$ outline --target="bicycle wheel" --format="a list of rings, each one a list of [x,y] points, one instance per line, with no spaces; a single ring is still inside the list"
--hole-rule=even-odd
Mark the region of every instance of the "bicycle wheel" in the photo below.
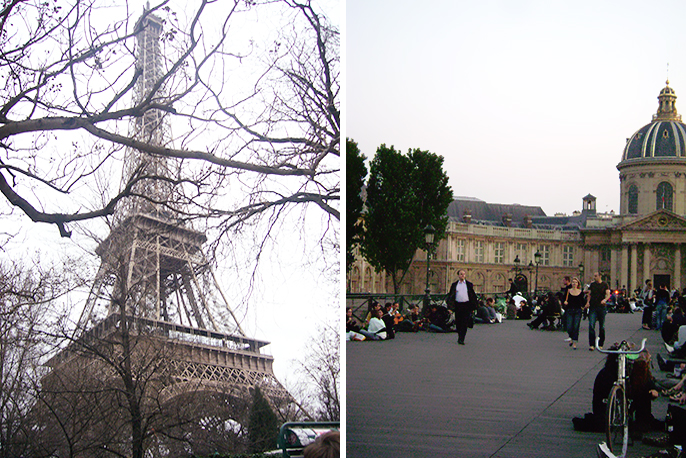
[[[621,451],[618,456],[625,457],[627,451],[629,436],[627,405],[624,388],[616,384],[612,389],[608,398],[606,417],[606,423],[607,443],[613,453],[617,454]]]

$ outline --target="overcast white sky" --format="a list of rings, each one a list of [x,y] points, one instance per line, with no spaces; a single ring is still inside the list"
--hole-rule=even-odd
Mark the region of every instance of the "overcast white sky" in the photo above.
[[[581,209],[582,198],[590,193],[597,197],[597,210],[619,212],[618,164],[627,138],[650,121],[658,106],[657,96],[668,78],[677,95],[677,109],[686,114],[686,1],[623,1],[431,0],[422,3],[406,0],[347,0],[346,35],[346,136],[357,141],[362,152],[370,159],[380,144],[394,145],[398,149],[419,148],[442,154],[455,196],[473,196],[492,203],[515,203],[541,206],[547,215]]]

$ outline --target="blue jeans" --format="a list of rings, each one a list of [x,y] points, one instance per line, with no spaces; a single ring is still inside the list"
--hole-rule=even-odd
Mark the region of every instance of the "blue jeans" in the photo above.
[[[580,326],[582,315],[582,309],[569,309],[565,311],[566,321],[565,319],[566,329],[570,338],[575,342],[578,341]]]
[[[662,326],[666,319],[667,310],[668,308],[668,304],[662,301],[657,303],[655,311],[655,330],[661,330]]]
[[[589,307],[589,314],[588,318],[589,322],[589,346],[594,348],[596,339],[595,328],[596,321],[598,324],[599,330],[598,334],[599,340],[598,346],[603,346],[605,341],[605,330],[604,328],[605,318],[607,311],[606,307],[602,306]]]

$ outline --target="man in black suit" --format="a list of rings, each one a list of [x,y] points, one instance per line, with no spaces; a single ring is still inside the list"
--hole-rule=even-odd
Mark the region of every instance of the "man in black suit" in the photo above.
[[[464,345],[467,331],[472,312],[477,309],[478,300],[472,283],[466,280],[466,272],[463,268],[458,271],[458,280],[452,284],[446,299],[448,306],[454,310],[455,314],[456,329],[458,334],[458,344]]]

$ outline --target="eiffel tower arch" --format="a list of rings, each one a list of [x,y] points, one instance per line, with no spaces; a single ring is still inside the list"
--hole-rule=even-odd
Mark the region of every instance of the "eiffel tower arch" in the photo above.
[[[116,209],[113,230],[96,248],[101,264],[69,344],[48,362],[49,372],[43,379],[44,405],[51,405],[62,424],[70,425],[73,430],[87,431],[86,437],[102,437],[123,448],[117,453],[130,454],[122,444],[138,439],[149,447],[145,452],[151,456],[170,454],[228,452],[244,444],[252,390],[257,386],[283,421],[303,416],[295,413],[299,406],[273,374],[273,358],[262,350],[269,342],[247,336],[222,290],[203,249],[207,235],[189,226],[174,210],[175,192],[166,180],[147,180],[137,183],[136,196]],[[137,63],[143,71],[135,89],[137,101],[163,96],[152,92],[161,74],[162,56],[158,45],[163,23],[146,9],[137,25]],[[165,178],[173,175],[174,163],[131,149],[125,160],[125,179],[135,173]],[[149,110],[132,124],[133,136],[156,145],[164,145],[170,137],[164,114],[157,110]],[[102,418],[89,417],[88,402],[102,409]]]

